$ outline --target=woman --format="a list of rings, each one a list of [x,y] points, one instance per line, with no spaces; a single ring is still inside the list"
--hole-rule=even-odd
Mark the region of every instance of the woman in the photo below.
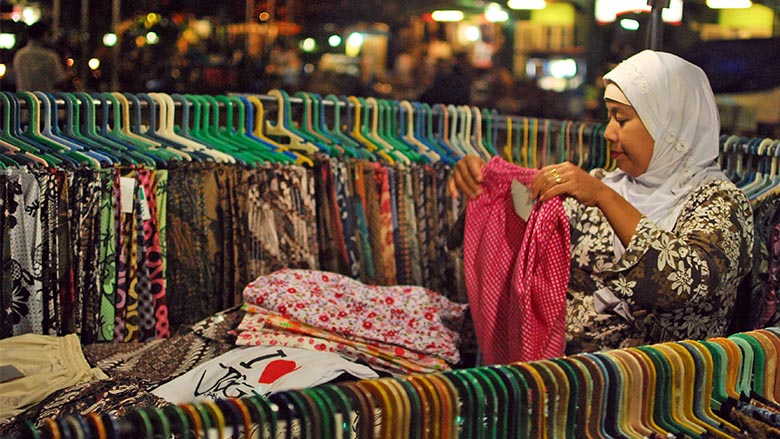
[[[724,335],[729,324],[735,300],[737,284],[750,269],[753,228],[751,207],[745,195],[721,172],[716,162],[719,152],[719,116],[712,90],[702,69],[672,54],[647,50],[630,57],[604,76],[606,105],[609,118],[604,134],[619,170],[607,174],[602,169],[589,174],[569,162],[543,167],[534,177],[530,185],[531,196],[542,202],[561,195],[570,221],[572,254],[567,311],[567,353],[622,347],[690,338],[701,339]],[[468,199],[480,195],[483,160],[469,155],[456,165],[453,182]]]

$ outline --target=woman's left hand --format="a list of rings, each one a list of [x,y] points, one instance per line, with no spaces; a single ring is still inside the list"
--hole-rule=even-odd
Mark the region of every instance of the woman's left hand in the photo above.
[[[530,187],[531,195],[539,201],[545,201],[559,195],[566,195],[574,197],[581,203],[588,206],[598,206],[599,196],[604,193],[604,184],[598,179],[592,176],[584,170],[569,161],[542,167],[532,180]]]

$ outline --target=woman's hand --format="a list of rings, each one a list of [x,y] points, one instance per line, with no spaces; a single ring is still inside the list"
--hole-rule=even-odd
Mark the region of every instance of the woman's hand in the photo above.
[[[558,195],[567,195],[575,198],[581,203],[588,206],[597,206],[602,212],[623,245],[628,246],[642,215],[637,209],[616,192],[601,181],[572,163],[566,162],[542,168],[533,178],[530,187],[531,195],[539,201],[545,201]]]
[[[449,183],[449,188],[453,196],[457,196],[459,190],[469,199],[475,198],[480,195],[482,191],[481,185],[483,180],[482,168],[485,166],[485,161],[476,155],[466,155],[456,164],[453,176]]]
[[[530,187],[532,197],[540,201],[545,201],[559,195],[567,195],[575,198],[581,203],[588,206],[594,206],[599,205],[600,197],[604,195],[604,190],[608,188],[598,179],[592,176],[579,167],[569,162],[563,162],[558,164],[542,167],[532,180]]]

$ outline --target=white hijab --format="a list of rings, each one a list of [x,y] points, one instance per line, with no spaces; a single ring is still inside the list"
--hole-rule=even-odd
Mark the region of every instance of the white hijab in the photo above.
[[[654,140],[654,149],[648,169],[635,179],[619,169],[607,175],[603,181],[621,195],[644,215],[666,231],[672,230],[680,213],[685,198],[699,186],[714,179],[727,179],[718,166],[720,122],[718,110],[710,84],[704,72],[698,67],[673,54],[645,50],[625,60],[604,76],[605,82],[616,84],[623,92]],[[616,255],[619,260],[625,250],[619,240],[614,237]]]

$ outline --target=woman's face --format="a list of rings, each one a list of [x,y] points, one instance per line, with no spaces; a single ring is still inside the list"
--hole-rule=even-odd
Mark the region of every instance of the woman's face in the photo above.
[[[637,178],[647,170],[653,154],[654,140],[632,106],[609,100],[605,100],[609,118],[604,134],[605,139],[610,142],[612,159],[616,161],[617,167],[633,178]]]

